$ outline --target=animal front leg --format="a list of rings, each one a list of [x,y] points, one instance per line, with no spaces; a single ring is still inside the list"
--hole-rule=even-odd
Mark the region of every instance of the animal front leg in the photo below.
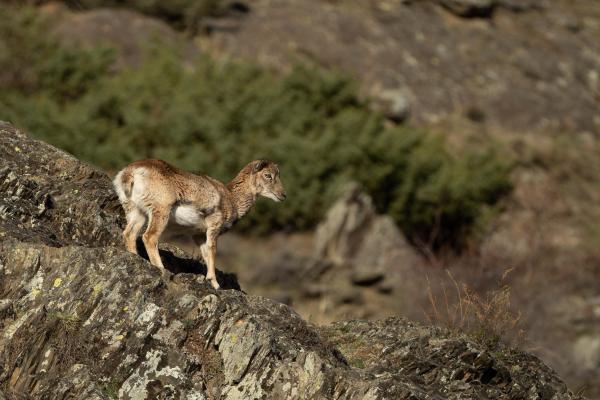
[[[200,247],[202,255],[204,259],[207,266],[207,272],[206,279],[210,281],[214,289],[219,289],[220,287],[217,281],[216,276],[215,262],[216,254],[216,239],[218,235],[218,230],[209,228],[206,233],[206,243]]]

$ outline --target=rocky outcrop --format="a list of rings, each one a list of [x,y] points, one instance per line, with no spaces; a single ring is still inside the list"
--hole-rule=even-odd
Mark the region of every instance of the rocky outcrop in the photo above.
[[[324,220],[318,227],[316,233],[314,259],[319,260],[326,260],[341,270],[337,274],[339,279],[346,271],[349,275],[348,279],[358,285],[372,285],[380,282],[385,283],[385,278],[393,273],[394,266],[399,263],[408,268],[413,268],[422,264],[420,258],[413,248],[409,245],[401,232],[389,216],[377,214],[370,198],[358,185],[352,184],[347,188],[341,197],[328,212]]]
[[[52,247],[8,241],[0,245],[3,268],[2,292],[3,303],[9,303],[4,312],[0,350],[3,361],[2,382],[7,384],[8,394],[56,398],[109,398],[114,395],[124,399],[181,398],[218,398],[245,399],[266,396],[273,398],[309,398],[314,395],[328,396],[341,390],[335,386],[349,371],[344,365],[343,359],[332,346],[327,345],[290,309],[262,298],[249,297],[238,291],[211,291],[201,275],[180,273],[168,285],[145,260],[115,248]],[[364,381],[355,388],[356,396],[370,388]]]
[[[457,333],[416,325],[398,318],[374,323],[354,321],[318,328],[301,319],[291,308],[265,298],[252,296],[235,289],[215,291],[204,279],[204,267],[177,251],[163,253],[166,263],[175,274],[169,282],[142,257],[128,253],[119,245],[120,217],[107,175],[54,148],[31,139],[5,124],[0,129],[1,210],[0,265],[0,388],[8,399],[32,398],[73,399],[327,399],[385,399],[475,398],[576,399],[554,373],[533,356],[503,348],[491,352]],[[218,279],[231,289],[237,286],[233,277],[220,274]]]
[[[538,368],[539,360],[531,355],[506,349],[492,353],[460,336],[450,337],[445,331],[435,328],[421,326],[402,319],[392,318],[375,322],[356,321],[340,322],[319,329],[320,333],[343,352],[350,364],[367,376],[376,376],[385,390],[384,398],[393,399],[421,398],[484,399],[515,399],[519,398],[556,399],[569,398],[564,385],[553,380],[554,372],[546,367]],[[536,370],[535,375],[524,372]]]
[[[67,245],[93,246],[114,245],[120,242],[120,206],[113,192],[111,184],[106,174],[81,162],[64,152],[42,142],[32,140],[12,127],[0,121],[0,235],[0,239],[12,238],[24,241],[41,243],[52,246]]]

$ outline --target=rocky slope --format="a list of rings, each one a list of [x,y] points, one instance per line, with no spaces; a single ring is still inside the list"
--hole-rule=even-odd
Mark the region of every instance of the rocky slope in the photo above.
[[[350,321],[319,328],[306,323],[291,308],[265,298],[248,295],[237,289],[235,277],[221,273],[218,278],[228,290],[214,291],[204,280],[204,267],[176,250],[162,253],[174,275],[171,281],[164,281],[159,272],[144,259],[128,253],[118,244],[121,218],[107,175],[48,145],[32,140],[5,123],[0,127],[0,229],[0,389],[8,399],[35,398],[70,399],[253,399],[257,398],[290,399],[401,399],[482,398],[575,399],[555,373],[533,356],[506,348],[488,349],[457,333],[421,326],[396,318],[378,322]]]

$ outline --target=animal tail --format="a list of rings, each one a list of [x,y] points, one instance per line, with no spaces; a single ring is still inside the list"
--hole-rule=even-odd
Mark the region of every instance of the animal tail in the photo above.
[[[118,196],[119,200],[122,204],[126,204],[129,200],[131,196],[133,184],[134,183],[133,176],[130,170],[126,168],[120,171],[115,177],[113,181],[113,185]]]

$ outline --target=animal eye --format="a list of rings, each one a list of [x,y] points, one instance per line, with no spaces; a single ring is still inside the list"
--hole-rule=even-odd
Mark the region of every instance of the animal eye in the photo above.
[[[272,179],[272,175],[268,173],[265,173],[264,176],[267,180],[271,180]]]

